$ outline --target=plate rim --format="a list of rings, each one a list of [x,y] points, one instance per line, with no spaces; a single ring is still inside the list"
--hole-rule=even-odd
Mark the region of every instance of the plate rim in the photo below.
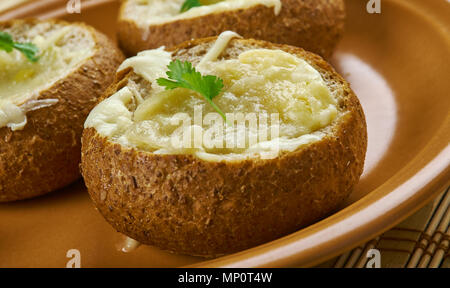
[[[450,186],[450,114],[448,114],[435,134],[419,153],[399,171],[374,190],[354,203],[326,218],[303,229],[281,238],[247,250],[215,259],[202,261],[185,267],[311,267],[341,254],[377,236],[393,227],[423,207],[445,188]],[[33,7],[39,11],[44,10],[60,11],[65,8],[66,2],[58,0],[26,2],[0,13],[0,21],[29,13]],[[419,9],[420,5],[427,5],[415,0],[406,1],[388,0],[414,9],[417,13],[436,15],[435,21],[444,21],[450,28],[450,19],[445,19],[435,4],[446,2],[446,0],[435,0],[428,4],[427,10]],[[114,2],[119,0],[88,0],[83,2],[83,9]],[[427,156],[435,154],[431,159],[424,160]],[[411,168],[415,168],[413,175],[405,176],[411,173]],[[330,231],[335,234],[331,235],[322,235]],[[402,179],[401,183],[396,185],[395,181]],[[31,15],[38,18],[39,12]],[[44,7],[43,2],[52,3]],[[450,37],[447,33],[448,42],[450,43]],[[404,176],[398,180],[399,174]],[[290,252],[285,251],[292,248]]]
[[[382,184],[362,198],[325,219],[296,232],[268,243],[231,255],[186,266],[187,267],[246,267],[250,266],[259,268],[272,267],[312,267],[342,254],[370,240],[394,227],[426,205],[445,189],[450,187],[450,112],[427,144],[401,169]],[[400,5],[422,15],[427,21],[432,20],[439,22],[440,33],[444,32],[450,50],[450,34],[441,27],[450,27],[450,18],[445,18],[445,10],[438,9],[444,7],[450,12],[450,5],[444,0],[434,0],[427,3],[422,3],[418,0],[403,1],[397,0],[388,0],[396,5]],[[410,169],[415,167],[421,167],[408,177],[396,187],[387,190],[385,186],[393,186],[399,175],[407,174]],[[326,231],[342,229],[348,231],[332,237],[322,234]],[[395,200],[388,209],[375,209],[374,204],[382,206],[390,200]],[[291,253],[283,253],[282,247],[292,247],[299,249]],[[368,219],[359,215],[372,214],[372,210],[374,214]],[[435,154],[431,159],[423,160],[427,156]],[[322,243],[314,245],[310,242]],[[335,243],[341,241],[340,246]]]

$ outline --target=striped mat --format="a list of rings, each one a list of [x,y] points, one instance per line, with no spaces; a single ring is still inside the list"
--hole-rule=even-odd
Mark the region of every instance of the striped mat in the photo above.
[[[380,236],[336,258],[319,265],[318,267],[353,268],[365,268],[369,259],[366,255],[370,249],[379,249],[381,256],[381,267],[386,268],[436,268],[440,267],[445,268],[450,268],[450,193],[449,188],[431,203],[403,222],[396,227],[386,232]]]

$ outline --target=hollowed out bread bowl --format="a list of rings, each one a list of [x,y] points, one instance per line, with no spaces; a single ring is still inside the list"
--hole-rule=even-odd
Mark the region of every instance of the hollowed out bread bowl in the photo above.
[[[22,43],[31,42],[39,48],[38,61],[33,63],[16,50],[10,52],[0,51],[0,202],[12,201],[34,197],[47,193],[67,185],[80,177],[79,169],[81,145],[81,135],[85,119],[106,88],[113,82],[115,71],[124,57],[118,49],[106,36],[83,24],[75,23],[70,24],[62,21],[15,20],[0,23],[0,30],[11,35],[14,41]]]
[[[179,253],[210,257],[239,251],[289,234],[334,212],[350,194],[363,170],[367,141],[365,117],[357,98],[347,82],[328,64],[320,57],[300,48],[257,40],[232,39],[214,61],[206,64],[225,80],[225,91],[213,100],[226,113],[238,111],[254,112],[247,108],[264,106],[268,112],[279,111],[282,119],[297,119],[298,114],[284,114],[297,110],[316,119],[329,119],[297,138],[305,140],[272,156],[262,157],[257,150],[204,150],[172,150],[163,145],[166,137],[153,128],[168,111],[190,112],[185,103],[204,103],[200,96],[183,88],[156,92],[157,84],[148,80],[140,68],[123,64],[114,85],[107,91],[102,102],[92,111],[85,125],[82,141],[82,174],[93,202],[105,219],[118,231],[140,242]],[[191,61],[195,67],[214,50],[216,38],[206,38],[184,43],[168,52],[161,50],[146,51],[128,61],[133,64],[150,55],[161,55],[148,62],[171,55],[171,60]],[[265,84],[245,86],[252,81],[266,81],[261,75],[271,75],[274,85],[266,84],[274,89],[283,83],[292,87],[307,87],[322,94],[316,98],[305,98],[305,105],[295,101],[293,111],[284,112],[271,107],[284,104],[280,92],[264,95],[244,87],[263,87]],[[288,77],[317,77],[309,83],[283,82],[277,71],[284,71]],[[321,99],[334,105],[319,108],[325,118],[306,112]],[[306,120],[298,126],[281,125],[281,134],[299,131],[310,123]],[[250,78],[240,82],[240,76],[253,73],[265,56],[267,66]],[[275,65],[269,57],[276,57],[275,62],[285,61],[287,69],[269,70]],[[235,61],[247,62],[229,74],[223,65],[242,65]],[[206,102],[200,106],[208,112],[214,111]],[[225,92],[240,91],[239,98]],[[288,74],[293,70],[313,74]],[[151,77],[165,76],[162,70]],[[163,67],[160,62],[153,67]],[[161,115],[154,109],[162,109]],[[295,62],[300,66],[291,66]]]
[[[134,55],[143,50],[157,48],[161,46],[171,47],[188,40],[218,35],[227,30],[232,30],[247,38],[254,38],[277,43],[297,46],[316,53],[326,58],[330,56],[333,50],[343,33],[345,18],[345,6],[343,0],[237,0],[213,1],[199,0],[205,4],[217,2],[217,3],[193,8],[183,13],[179,13],[184,0],[126,0],[122,5],[119,17],[118,36],[121,47],[129,56]]]

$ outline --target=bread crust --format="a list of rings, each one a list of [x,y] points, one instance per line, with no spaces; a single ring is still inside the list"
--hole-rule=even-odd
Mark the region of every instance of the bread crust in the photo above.
[[[106,88],[113,82],[116,70],[124,58],[119,49],[105,36],[91,27],[81,23],[71,23],[55,20],[49,22],[62,24],[77,25],[90,31],[95,41],[95,51],[92,57],[88,58],[81,66],[66,77],[57,81],[49,88],[41,92],[37,99],[58,99],[58,103],[52,106],[32,111],[27,113],[27,123],[23,130],[13,131],[6,127],[0,128],[0,202],[15,201],[39,196],[63,187],[80,178],[79,168],[81,145],[81,136],[85,119]],[[18,22],[33,24],[38,23],[38,20],[15,20],[1,23],[0,27],[6,27]]]
[[[223,31],[230,30],[234,31],[246,38],[254,38],[271,42],[296,46],[320,55],[325,58],[329,58],[344,32],[345,12],[345,5],[343,0],[281,0],[282,8],[279,14],[275,15],[273,7],[267,7],[263,5],[258,5],[250,8],[211,14],[190,19],[185,19],[147,27],[141,27],[127,16],[124,12],[127,1],[123,3],[119,14],[118,37],[121,48],[129,56],[134,55],[143,50],[152,49],[162,46],[171,47],[188,40],[219,35]]]
[[[249,160],[233,162],[207,162],[190,155],[158,155],[121,146],[101,136],[94,128],[85,129],[82,140],[82,173],[90,195],[95,205],[108,222],[117,230],[144,244],[155,245],[163,249],[179,253],[208,257],[231,253],[273,240],[293,232],[322,218],[335,211],[349,195],[362,174],[367,144],[367,134],[364,114],[359,101],[347,82],[339,75],[321,57],[292,46],[272,44],[264,41],[235,39],[229,45],[239,43],[253,47],[283,50],[303,58],[321,73],[324,79],[339,84],[339,110],[348,111],[332,124],[331,129],[323,139],[270,160]],[[215,37],[187,42],[174,49],[176,57],[189,53],[190,49],[204,43],[214,42]],[[104,96],[108,97],[127,83],[130,72],[121,75]]]

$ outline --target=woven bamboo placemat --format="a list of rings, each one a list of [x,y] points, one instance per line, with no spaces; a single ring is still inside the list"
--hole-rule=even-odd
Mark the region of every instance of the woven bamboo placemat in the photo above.
[[[335,268],[365,267],[369,259],[365,256],[370,249],[378,249],[381,254],[381,266],[386,268],[417,267],[423,268],[427,267],[434,268],[441,267],[450,269],[450,193],[448,188],[447,190],[418,212],[396,227],[376,238],[336,258],[319,265],[318,267],[337,267]],[[16,5],[30,0],[0,0],[0,12]]]
[[[367,252],[371,249],[379,249],[381,256],[381,267],[386,268],[402,268],[406,267],[411,268],[450,268],[450,190],[447,188],[445,192],[440,195],[432,202],[427,205],[422,209],[399,225],[376,238],[336,258],[319,265],[318,267],[353,268],[365,268],[368,262]]]

